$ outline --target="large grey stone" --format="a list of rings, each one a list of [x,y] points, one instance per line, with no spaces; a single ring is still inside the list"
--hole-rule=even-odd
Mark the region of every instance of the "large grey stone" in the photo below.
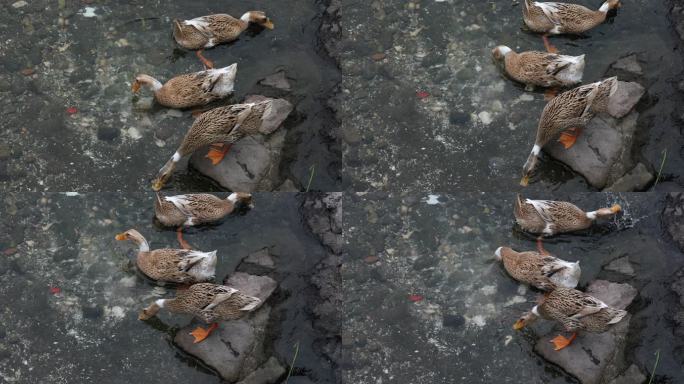
[[[662,214],[662,220],[665,227],[675,243],[679,246],[680,250],[684,251],[684,193],[671,193],[667,195],[666,206]]]
[[[639,369],[636,365],[632,364],[628,369],[619,376],[610,382],[609,384],[642,384],[645,382],[646,378]]]
[[[282,182],[279,176],[279,169],[286,132],[282,130],[277,131],[294,107],[285,99],[271,99],[271,102],[264,113],[259,131],[260,135],[245,137],[234,144],[222,162],[215,166],[205,157],[208,148],[200,149],[193,154],[190,160],[191,165],[203,174],[211,178],[224,187],[232,191],[248,192],[261,191],[271,191],[277,188]],[[269,99],[260,95],[252,95],[245,98],[245,103],[256,102]]]
[[[241,272],[236,272],[225,280],[224,284],[237,289],[248,295],[258,297],[264,303],[270,296],[277,287],[277,282],[269,277],[265,276],[256,276]]]
[[[271,384],[276,383],[279,378],[284,375],[286,371],[284,367],[280,364],[276,358],[271,357],[265,364],[238,383],[239,384]]]
[[[645,92],[645,89],[640,84],[633,82],[628,82],[618,81],[618,87],[615,93],[610,97],[608,105],[608,113],[615,118],[621,118],[629,113],[639,101]]]
[[[631,317],[629,313],[623,320],[613,326],[606,332],[597,334],[593,333],[579,333],[576,340],[568,347],[560,351],[554,351],[553,344],[548,341],[558,333],[553,331],[541,337],[535,346],[535,351],[548,360],[579,379],[584,384],[597,384],[611,380],[617,376],[624,368],[624,351],[626,344],[626,337]],[[587,293],[614,307],[623,309],[631,303],[637,293],[636,289],[627,284],[619,284],[597,279],[588,288]]]
[[[545,148],[546,153],[564,163],[586,178],[592,186],[601,189],[617,180],[624,175],[627,170],[633,166],[632,147],[638,115],[635,111],[619,120],[609,116],[601,115],[593,118],[578,138],[574,146],[566,150],[561,143],[554,141],[548,144]]]
[[[219,373],[222,378],[229,382],[235,382],[245,377],[257,368],[265,359],[263,352],[263,342],[266,326],[270,312],[270,307],[264,306],[246,318],[220,323],[218,328],[206,339],[200,343],[193,343],[194,337],[189,333],[194,329],[193,325],[182,328],[177,333],[174,339],[175,344],[189,354],[200,360],[205,364]]]
[[[201,149],[193,154],[190,160],[193,167],[203,174],[211,178],[224,187],[232,191],[248,192],[263,191],[271,191],[279,185],[279,169],[286,131],[282,130],[267,137],[257,136],[247,137],[234,144],[222,162],[214,166],[209,159],[205,158],[208,148]]]
[[[653,175],[643,163],[639,162],[635,167],[620,178],[610,186],[604,189],[604,191],[625,192],[642,190],[651,183],[655,176]]]
[[[260,250],[252,253],[247,256],[247,257],[243,259],[243,262],[260,266],[265,268],[272,269],[275,267],[275,263],[269,252],[268,248],[264,248]]]

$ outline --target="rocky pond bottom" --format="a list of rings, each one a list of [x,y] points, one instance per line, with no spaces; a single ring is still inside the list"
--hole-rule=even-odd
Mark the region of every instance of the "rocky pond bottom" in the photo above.
[[[493,255],[498,246],[509,246],[518,251],[536,250],[535,237],[523,233],[515,224],[512,211],[515,195],[502,193],[435,195],[369,193],[345,196],[345,233],[349,255],[341,269],[345,302],[342,330],[343,365],[341,374],[344,382],[401,383],[590,383],[642,383],[653,375],[653,383],[674,383],[684,381],[684,344],[681,333],[684,296],[684,259],[681,252],[684,199],[682,195],[621,193],[565,194],[525,197],[572,201],[586,210],[620,204],[624,210],[616,218],[598,223],[584,232],[544,239],[544,246],[551,254],[569,261],[581,261],[582,273],[579,288],[618,308],[626,308],[629,315],[605,334],[580,333],[576,341],[565,349],[556,353],[548,341],[562,330],[557,324],[542,319],[518,332],[511,327],[517,319],[536,304],[540,293],[511,279]]]
[[[339,323],[336,314],[340,307],[338,266],[341,249],[341,194],[254,194],[254,206],[229,216],[221,224],[188,230],[184,237],[195,249],[218,252],[217,281],[232,285],[261,298],[264,303],[258,310],[240,320],[225,322],[202,343],[193,345],[187,332],[198,324],[192,317],[164,312],[145,322],[137,320],[139,310],[156,299],[174,297],[175,287],[154,284],[137,273],[133,260],[137,251],[131,245],[115,242],[114,234],[134,227],[147,238],[152,248],[177,247],[175,232],[159,227],[153,219],[154,194],[123,194],[30,193],[3,195],[0,205],[0,273],[2,280],[0,287],[0,383],[68,383],[81,382],[126,383],[144,381],[150,383],[170,383],[175,382],[256,384],[282,382],[289,375],[289,383],[335,383],[339,350]]]

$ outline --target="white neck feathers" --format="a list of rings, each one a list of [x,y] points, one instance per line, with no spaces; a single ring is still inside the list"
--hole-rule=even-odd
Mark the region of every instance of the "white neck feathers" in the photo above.
[[[240,19],[241,20],[245,22],[250,22],[250,12],[247,12],[243,14]]]

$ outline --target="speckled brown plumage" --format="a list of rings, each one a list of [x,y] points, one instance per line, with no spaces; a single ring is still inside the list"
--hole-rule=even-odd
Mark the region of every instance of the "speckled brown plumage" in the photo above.
[[[605,21],[608,10],[619,6],[619,0],[611,0],[606,2],[607,5],[598,10],[592,10],[580,5],[567,3],[551,2],[535,2],[531,0],[525,0],[523,7],[523,18],[527,26],[533,31],[539,33],[562,34],[580,34],[589,30],[599,25]]]
[[[213,279],[217,260],[216,251],[210,252],[203,252],[194,250],[174,249],[161,249],[151,250],[145,238],[137,230],[131,229],[116,236],[116,240],[131,240],[140,246],[136,259],[136,265],[142,273],[151,279],[162,282],[185,283],[201,282]]]
[[[218,321],[239,319],[249,312],[254,310],[261,302],[258,298],[247,295],[233,288],[226,286],[207,283],[193,284],[186,290],[178,291],[177,296],[173,299],[164,300],[163,307],[174,313],[181,313],[193,315],[207,323]]]
[[[185,136],[177,152],[183,156],[189,155],[198,149],[210,144],[222,142],[227,143],[234,143],[246,136],[257,134],[262,122],[261,118],[270,100],[252,104],[238,104],[215,108],[208,111],[199,116]]]
[[[155,215],[163,225],[176,227],[181,226],[191,226],[214,222],[219,220],[233,212],[236,204],[229,199],[223,199],[217,196],[209,194],[189,194],[164,197],[158,194],[155,203]],[[235,194],[236,201],[243,200],[249,200],[252,196],[248,194]]]
[[[595,114],[607,111],[609,96],[613,94],[617,88],[618,79],[614,77],[602,81],[580,86],[560,94],[547,103],[541,115],[536,135],[535,144],[542,147],[562,132],[570,128],[583,128]]]
[[[503,261],[504,267],[511,277],[518,281],[535,287],[542,290],[550,291],[560,286],[573,288],[577,285],[580,275],[579,265],[576,263],[571,263],[549,255],[543,255],[537,252],[530,251],[526,252],[517,252],[510,248],[506,247],[500,247],[495,254]]]
[[[611,325],[616,323],[623,319],[627,312],[623,310],[610,307],[601,301],[589,295],[574,289],[562,288],[558,288],[546,296],[541,304],[537,306],[537,311],[542,318],[558,321],[564,326],[567,331],[584,331],[600,333],[609,329]]]
[[[560,87],[573,85],[581,81],[584,67],[584,55],[575,57],[535,51],[517,53],[504,46],[500,46],[495,49],[495,59],[503,61],[505,72],[513,79],[524,84],[546,87]],[[496,50],[510,50],[505,53]]]
[[[200,105],[205,105],[211,102],[225,97],[232,93],[236,72],[236,63],[228,67],[217,69],[211,69],[194,73],[177,76],[166,82],[160,89],[155,92],[155,99],[162,105],[172,108],[187,108]]]
[[[214,14],[200,17],[190,20],[194,24],[186,24],[186,21],[178,20],[174,20],[174,38],[178,44],[187,49],[191,49],[195,50],[212,47],[219,44],[229,42],[237,39],[242,32],[248,28],[248,22],[233,17],[227,14]]]
[[[614,215],[620,211],[621,207],[617,204],[609,208],[602,208],[595,211],[586,212],[570,202],[558,201],[523,199],[519,193],[516,198],[514,209],[514,215],[518,224],[525,231],[536,234],[553,235],[559,233],[570,232],[585,229],[591,226],[594,220],[601,217],[608,217]]]

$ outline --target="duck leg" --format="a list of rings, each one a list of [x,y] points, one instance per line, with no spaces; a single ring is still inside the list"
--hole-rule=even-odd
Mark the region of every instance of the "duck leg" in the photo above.
[[[549,53],[558,53],[558,49],[550,43],[549,39],[547,34],[543,34],[545,35],[542,35],[543,42],[546,49]]]
[[[536,241],[537,243],[538,252],[543,255],[551,255],[543,248],[542,241],[543,240],[542,236],[539,236]]]
[[[207,328],[206,329],[198,326],[198,327],[191,332],[189,333],[195,338],[193,342],[194,343],[198,343],[204,340],[210,335],[212,331],[218,328],[218,323],[214,322]]]
[[[562,132],[558,140],[560,142],[564,145],[565,149],[568,149],[574,145],[576,141],[578,136],[581,134],[582,130],[581,128],[571,128],[563,132]]]
[[[545,101],[549,101],[558,95],[559,91],[557,88],[549,88],[545,91],[544,95],[544,99]]]
[[[574,332],[573,333],[569,339],[561,335],[556,336],[555,338],[549,341],[555,345],[554,351],[558,351],[565,348],[570,345],[575,338],[576,338],[577,334],[578,333]]]
[[[201,49],[196,51],[196,54],[200,61],[202,62],[206,69],[212,69],[215,67],[214,66],[213,62],[202,55],[203,49]]]
[[[232,145],[233,144],[218,143],[214,143],[216,144],[211,144],[210,149],[205,157],[210,159],[212,161],[212,165],[216,165],[220,163],[228,152]]]
[[[178,227],[176,233],[177,231],[177,239],[181,247],[182,248],[188,250],[192,250],[192,248],[189,243],[186,242],[183,237],[182,233],[183,229],[182,227]]]

